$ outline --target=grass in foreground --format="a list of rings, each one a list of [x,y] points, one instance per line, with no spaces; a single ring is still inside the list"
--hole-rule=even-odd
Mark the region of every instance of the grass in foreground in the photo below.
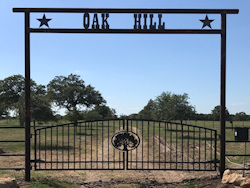
[[[56,180],[44,179],[42,180],[37,181],[30,183],[32,184],[26,187],[29,188],[76,188],[80,187],[80,185],[76,185],[72,183],[60,181]]]

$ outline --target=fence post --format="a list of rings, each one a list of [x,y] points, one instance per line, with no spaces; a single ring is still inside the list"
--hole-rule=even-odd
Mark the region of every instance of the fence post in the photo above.
[[[29,10],[26,10],[25,13],[25,181],[30,181],[30,172],[31,168],[30,159],[30,118],[31,120],[30,113],[30,14]]]
[[[225,121],[226,95],[226,15],[227,14],[223,13],[221,15],[221,79],[220,90],[221,88],[220,95],[220,132],[221,136],[220,141],[220,173],[221,179],[225,170]]]

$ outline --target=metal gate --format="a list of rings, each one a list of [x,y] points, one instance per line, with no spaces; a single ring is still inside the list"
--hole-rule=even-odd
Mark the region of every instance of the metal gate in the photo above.
[[[35,170],[126,170],[196,170],[209,171],[216,170],[217,166],[216,149],[217,135],[216,130],[191,125],[161,121],[135,120],[126,120],[117,119],[113,120],[109,120],[80,122],[76,125],[72,123],[55,126],[41,128],[35,130],[35,142],[34,146],[35,152]]]

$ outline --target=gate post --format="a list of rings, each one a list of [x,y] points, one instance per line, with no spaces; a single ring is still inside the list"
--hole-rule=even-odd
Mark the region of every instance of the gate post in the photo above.
[[[221,88],[220,95],[220,139],[220,173],[221,179],[225,170],[225,122],[226,96],[226,15],[227,14],[223,13],[221,15],[221,31],[222,29],[221,36],[221,85],[220,90]]]
[[[31,168],[30,159],[30,115],[30,12],[31,11],[27,10],[25,12],[25,181],[30,181],[30,172]]]

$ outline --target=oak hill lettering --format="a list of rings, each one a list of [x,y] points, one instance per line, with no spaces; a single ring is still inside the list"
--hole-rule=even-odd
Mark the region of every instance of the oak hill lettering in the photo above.
[[[164,30],[165,28],[165,22],[162,22],[162,14],[158,14],[158,24],[157,26],[157,22],[154,21],[154,14],[147,14],[135,13],[134,16],[134,27],[132,27],[136,30],[142,30],[140,29],[147,30]],[[95,30],[99,29],[106,30],[110,29],[108,20],[109,16],[109,13],[101,13],[101,18],[98,17],[98,13],[94,13],[92,20],[91,21],[90,14],[88,13],[84,13],[83,18],[83,25],[84,29],[91,29]]]

